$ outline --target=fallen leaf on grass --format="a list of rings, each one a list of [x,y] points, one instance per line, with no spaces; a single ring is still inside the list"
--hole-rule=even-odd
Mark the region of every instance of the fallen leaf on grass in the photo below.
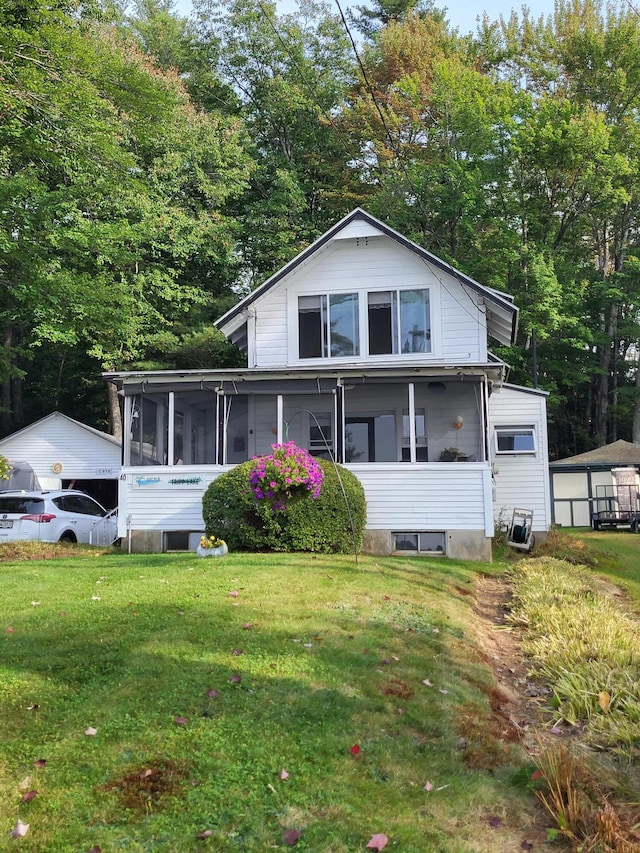
[[[21,800],[22,804],[30,801],[36,797],[38,793],[36,790],[32,790],[27,792],[22,796]]]
[[[386,835],[382,833],[377,834],[373,835],[368,844],[366,849],[370,850],[381,851],[385,848],[388,842],[388,839]]]
[[[294,846],[301,837],[301,832],[294,829],[284,830],[283,839],[284,843],[290,846]]]
[[[354,756],[355,756],[359,755],[360,751],[360,746],[357,744],[355,744],[350,747],[349,752]]]
[[[18,820],[15,828],[11,833],[12,837],[17,838],[25,837],[29,830],[30,825],[22,823],[22,821]]]
[[[609,693],[605,691],[603,691],[598,694],[598,703],[603,712],[603,713],[607,714],[609,712],[611,697]]]
[[[182,726],[186,724],[186,718],[185,718],[181,716],[176,716],[174,719],[174,723],[177,725]]]
[[[496,816],[491,816],[488,820],[489,825],[493,828],[497,828],[501,826],[502,822],[500,818]]]
[[[143,780],[150,777],[152,774],[153,776],[153,770],[149,769],[144,770],[140,775],[140,779]]]
[[[521,849],[526,850],[532,850],[533,848],[533,844],[525,840],[521,843]]]
[[[549,730],[551,734],[556,735],[560,735],[562,734],[562,730],[559,726],[555,725]]]
[[[97,729],[91,726],[89,726],[84,730],[84,734],[87,736],[95,736],[97,733]]]
[[[447,695],[449,692],[449,690],[447,689],[441,689],[438,691],[442,694]]]
[[[284,780],[288,779],[290,774],[283,768],[280,773],[280,780],[284,781]]]
[[[212,836],[213,835],[213,831],[208,829],[209,830],[204,830],[204,831],[197,834],[196,837],[198,839],[203,839],[203,840]]]
[[[429,687],[433,687],[434,685],[429,679],[425,679],[421,682],[426,686]]]
[[[214,699],[219,697],[219,693],[215,689],[211,689],[207,691],[206,696],[209,698]]]

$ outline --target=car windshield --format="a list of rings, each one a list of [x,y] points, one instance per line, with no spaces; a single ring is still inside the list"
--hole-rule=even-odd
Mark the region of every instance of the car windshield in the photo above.
[[[44,501],[39,498],[15,496],[8,496],[4,497],[0,497],[0,513],[41,514],[44,509]]]

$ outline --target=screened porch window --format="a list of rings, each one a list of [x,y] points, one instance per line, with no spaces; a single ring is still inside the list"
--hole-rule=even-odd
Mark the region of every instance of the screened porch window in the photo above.
[[[359,355],[359,302],[357,293],[334,294],[298,297],[298,321],[299,353],[300,359],[313,358],[333,358],[355,356]]]
[[[412,290],[394,290],[370,292],[367,299],[368,339],[369,355],[408,353],[431,353],[431,327],[429,289],[423,288]]]

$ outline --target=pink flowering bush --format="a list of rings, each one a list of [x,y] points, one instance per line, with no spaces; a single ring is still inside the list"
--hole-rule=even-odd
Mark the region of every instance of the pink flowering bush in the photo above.
[[[298,447],[292,441],[281,445],[277,444],[272,445],[273,453],[252,459],[253,466],[249,476],[249,486],[256,500],[268,502],[274,510],[286,510],[290,504],[307,496],[317,499],[320,493],[324,476],[323,468],[305,449]]]

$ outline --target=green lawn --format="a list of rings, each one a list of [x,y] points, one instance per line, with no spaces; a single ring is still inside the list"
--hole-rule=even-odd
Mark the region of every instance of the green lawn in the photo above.
[[[385,833],[389,850],[417,853],[496,853],[543,847],[544,824],[528,783],[531,770],[517,745],[502,742],[490,708],[492,675],[474,645],[472,589],[477,572],[500,569],[445,560],[342,557],[301,555],[231,555],[219,561],[187,555],[108,555],[0,563],[0,720],[0,849],[59,853],[91,851],[263,851],[288,848],[299,832],[295,850],[330,853],[364,850],[374,834]],[[10,837],[18,819],[31,827],[22,839]]]

